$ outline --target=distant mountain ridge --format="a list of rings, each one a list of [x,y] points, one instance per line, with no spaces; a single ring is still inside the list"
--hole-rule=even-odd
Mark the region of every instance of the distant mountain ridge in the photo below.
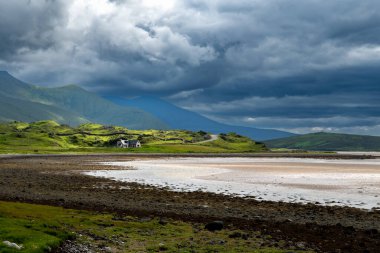
[[[168,129],[168,126],[156,117],[148,113],[136,108],[119,106],[93,93],[87,91],[75,85],[71,85],[55,88],[45,88],[32,85],[23,82],[15,78],[5,71],[0,71],[0,121],[8,121],[15,120],[27,122],[50,119],[62,123],[73,125],[89,122],[94,122],[109,125],[118,125],[127,127],[133,129]]]
[[[135,107],[150,113],[154,115],[174,129],[185,129],[195,131],[201,130],[214,133],[221,133],[234,132],[254,139],[259,141],[284,137],[293,136],[294,134],[287,132],[271,129],[264,129],[248,127],[228,125],[214,121],[194,112],[192,112],[176,106],[168,102],[158,98],[149,96],[141,97],[130,99],[125,99],[113,96],[106,96],[107,99],[119,105]]]
[[[298,149],[320,151],[380,151],[380,137],[378,136],[354,135],[350,134],[330,133],[321,132],[319,133],[314,133],[302,135],[295,136],[284,138],[265,141],[265,144],[270,148],[279,148]]]
[[[133,129],[181,129],[197,131],[201,130],[214,133],[222,133],[235,132],[259,141],[291,136],[295,134],[276,130],[254,128],[239,126],[235,126],[224,124],[214,121],[194,112],[183,109],[161,99],[150,97],[142,97],[130,100],[113,97],[102,97],[94,93],[85,90],[79,86],[71,85],[53,88],[46,88],[28,84],[17,79],[4,71],[0,71],[0,121],[6,122],[14,120],[28,122],[44,120],[53,120],[59,123],[75,126],[84,123],[91,122],[100,124],[121,126]]]

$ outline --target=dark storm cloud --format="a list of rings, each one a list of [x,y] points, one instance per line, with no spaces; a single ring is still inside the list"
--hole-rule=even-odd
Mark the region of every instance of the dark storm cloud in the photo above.
[[[21,0],[17,1],[0,1],[0,8],[1,12],[0,19],[0,59],[8,59],[21,50],[36,50],[45,49],[55,44],[57,38],[54,35],[54,29],[60,26],[61,23],[64,18],[64,1],[58,1],[48,0],[42,1]]]
[[[209,101],[215,99],[215,103],[222,99],[225,101],[232,101],[238,99],[255,96],[268,97],[282,97],[290,95],[295,96],[315,96],[325,94],[334,94],[349,93],[346,99],[351,99],[356,100],[358,93],[371,95],[375,94],[380,95],[380,75],[379,73],[380,67],[379,63],[372,66],[362,66],[342,68],[330,70],[308,71],[304,73],[291,76],[286,76],[278,78],[250,77],[252,78],[238,78],[218,83],[218,85],[205,89],[205,98]]]
[[[272,98],[262,98],[258,97],[235,101],[232,103],[228,102],[218,103],[211,106],[211,107],[206,104],[198,104],[198,110],[206,113],[213,112],[213,114],[221,116],[227,114],[235,117],[253,115],[256,117],[277,117],[280,115],[287,118],[330,117],[335,117],[339,116],[346,117],[356,117],[359,122],[361,118],[374,117],[378,116],[380,113],[380,104],[378,101],[378,96],[369,97],[369,95],[361,96],[359,95],[357,99],[353,100],[343,96],[341,97],[335,96],[296,97]]]
[[[47,85],[78,83],[87,88],[102,93],[130,96],[142,94],[155,94],[219,120],[239,124],[266,127],[277,127],[301,131],[326,129],[380,134],[380,105],[376,98],[380,96],[380,2],[376,0],[353,1],[253,0],[230,1],[170,0],[163,1],[112,0],[26,1],[0,1],[0,67],[27,81]]]

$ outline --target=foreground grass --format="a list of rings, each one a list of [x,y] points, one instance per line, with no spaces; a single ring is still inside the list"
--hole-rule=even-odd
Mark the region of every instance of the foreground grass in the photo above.
[[[53,121],[41,121],[32,123],[15,122],[0,124],[0,153],[19,153],[23,154],[34,153],[119,153],[129,152],[138,153],[218,153],[241,152],[258,152],[267,150],[265,146],[248,138],[232,133],[221,135],[216,141],[201,143],[210,138],[210,134],[202,131],[195,132],[184,130],[132,130],[121,127],[111,126],[106,126],[88,123],[75,128],[68,126],[59,124]],[[116,142],[120,139],[138,139],[142,144],[142,148],[133,148],[125,149],[115,148]]]
[[[283,250],[265,245],[264,241],[269,238],[257,232],[248,232],[249,237],[244,239],[240,238],[230,238],[230,235],[237,232],[248,233],[240,231],[227,229],[217,232],[210,232],[204,229],[202,225],[192,224],[176,221],[163,222],[157,219],[140,219],[132,217],[114,215],[107,213],[99,213],[67,209],[56,207],[8,202],[0,202],[0,252],[19,252],[32,253],[47,252],[57,247],[66,240],[75,240],[77,244],[86,245],[96,252],[106,249],[115,252],[156,252],[160,251],[167,252],[264,252],[271,253],[289,252],[289,250]],[[23,246],[22,250],[12,249],[1,242],[6,240]],[[279,247],[286,242],[278,242]],[[292,252],[302,252],[293,250]]]

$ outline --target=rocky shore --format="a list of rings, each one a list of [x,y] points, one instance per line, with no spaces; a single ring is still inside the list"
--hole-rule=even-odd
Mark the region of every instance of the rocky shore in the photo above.
[[[125,183],[83,175],[81,171],[104,169],[117,169],[112,167],[97,164],[98,162],[123,161],[134,159],[148,159],[163,157],[158,155],[126,156],[100,155],[82,156],[4,156],[0,158],[0,200],[15,201],[44,204],[74,208],[121,213],[141,217],[162,217],[198,223],[207,223],[214,220],[220,220],[227,226],[239,228],[245,231],[259,231],[270,236],[275,241],[285,240],[291,244],[296,244],[321,252],[380,252],[380,211],[376,210],[366,211],[358,209],[345,207],[328,207],[310,204],[304,205],[300,204],[277,202],[266,202],[248,198],[240,198],[202,192],[173,192],[163,188],[159,189],[154,187],[144,186],[134,183]],[[327,158],[339,159],[338,154]]]

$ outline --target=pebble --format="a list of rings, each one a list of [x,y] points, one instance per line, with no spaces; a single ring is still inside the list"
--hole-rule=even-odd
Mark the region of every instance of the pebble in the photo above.
[[[300,249],[305,249],[306,246],[304,242],[299,242],[295,244],[297,245],[296,246]]]
[[[104,247],[104,251],[107,252],[113,252],[111,247]]]

